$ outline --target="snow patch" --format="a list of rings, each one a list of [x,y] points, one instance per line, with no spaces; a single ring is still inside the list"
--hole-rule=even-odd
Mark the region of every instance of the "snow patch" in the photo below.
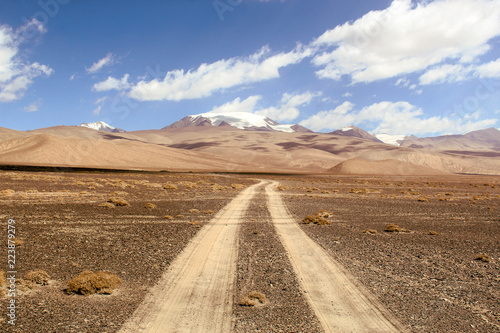
[[[290,127],[294,126],[290,124],[281,125],[274,121],[264,116],[246,112],[232,112],[228,113],[216,112],[209,112],[190,116],[192,122],[201,117],[209,119],[213,126],[219,126],[223,122],[240,129],[250,128],[254,127],[261,128],[266,128],[277,131],[286,132],[296,132]]]
[[[374,134],[375,137],[385,143],[388,144],[399,146],[400,146],[400,143],[405,139],[406,135],[394,135],[383,133],[379,133],[381,134]]]

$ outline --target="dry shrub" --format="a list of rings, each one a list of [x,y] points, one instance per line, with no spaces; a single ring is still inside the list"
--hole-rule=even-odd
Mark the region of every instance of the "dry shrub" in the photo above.
[[[150,203],[146,203],[145,206],[146,209],[154,209],[158,207],[154,204]]]
[[[99,294],[111,294],[121,283],[121,279],[115,275],[111,273],[107,272],[98,272],[94,273],[86,270],[81,273],[77,276],[73,278],[68,282],[68,286],[66,292],[69,294],[78,293],[76,294],[88,295],[96,293]]]
[[[42,270],[35,270],[28,272],[25,276],[25,280],[31,282],[35,284],[44,285],[48,285],[50,277],[48,273],[46,271]]]
[[[169,220],[173,220],[175,218],[170,215],[165,215],[162,217]]]
[[[11,196],[15,194],[15,191],[11,189],[4,189],[6,190],[1,190],[0,192],[0,196]]]
[[[245,185],[241,184],[231,184],[231,187],[234,189],[242,189],[246,187]]]
[[[180,219],[181,219],[185,217],[184,215],[180,214],[176,215],[176,217]]]
[[[0,270],[0,297],[2,297],[6,295],[6,290],[5,290],[7,286],[6,280],[5,273],[4,271]]]
[[[16,247],[17,246],[20,246],[24,244],[26,242],[22,239],[18,238],[12,238],[14,239],[10,239],[10,244],[14,243]]]
[[[112,198],[108,199],[108,202],[111,203],[115,204],[115,206],[130,206],[130,204],[124,199],[120,197],[110,197]]]
[[[385,230],[383,231],[390,232],[402,232],[403,230],[404,229],[399,226],[394,224],[389,224],[391,225],[387,225]]]
[[[474,260],[476,260],[484,262],[490,262],[491,260],[491,259],[488,255],[482,254],[478,255]]]
[[[172,183],[167,183],[163,185],[163,189],[168,190],[177,190],[178,186]]]
[[[114,204],[109,202],[104,202],[106,203],[102,203],[98,205],[99,207],[114,208],[115,208],[115,205]]]
[[[365,233],[372,234],[376,234],[378,233],[377,230],[373,229],[366,229],[362,232]]]
[[[326,225],[330,225],[331,223],[331,222],[320,216],[314,215],[308,215],[301,221],[305,224],[309,224]]]
[[[205,209],[204,214],[212,214],[215,212],[212,210],[206,210]]]
[[[427,202],[430,201],[426,198],[419,198],[418,201],[421,202]]]
[[[288,187],[283,185],[279,185],[277,188],[278,191],[284,191],[288,189]]]
[[[222,191],[226,190],[226,187],[218,184],[213,184],[212,186],[212,190],[215,191]]]
[[[193,209],[195,208],[191,209],[188,211],[192,214],[196,214],[200,212],[199,211],[198,209]]]
[[[430,230],[428,234],[431,235],[438,235],[440,234],[436,231],[431,230],[431,232]]]
[[[23,279],[17,279],[16,282],[16,289],[22,292],[27,292],[34,288],[35,287],[35,283],[31,281]]]
[[[334,214],[331,212],[325,210],[321,210],[316,213],[316,215],[320,217],[326,218],[333,217]]]
[[[191,222],[188,224],[195,226],[197,228],[201,228],[201,224],[200,226],[199,222],[195,221]]]
[[[243,306],[247,306],[251,307],[255,306],[264,305],[267,301],[267,299],[265,295],[259,292],[253,291],[252,291],[244,298],[239,302],[239,305]]]
[[[185,186],[185,187],[190,189],[193,188],[197,188],[198,186],[197,184],[189,181],[182,181],[180,182],[179,183],[179,184]]]

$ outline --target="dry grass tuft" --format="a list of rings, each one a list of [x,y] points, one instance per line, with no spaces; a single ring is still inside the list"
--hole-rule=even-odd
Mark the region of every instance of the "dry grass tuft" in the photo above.
[[[215,212],[212,210],[206,210],[205,209],[204,214],[208,214],[206,215],[211,214],[212,214]]]
[[[35,270],[27,273],[24,278],[27,281],[31,282],[35,284],[44,285],[48,285],[50,277],[48,273],[46,271],[42,270]]]
[[[372,234],[376,234],[378,233],[377,230],[373,229],[366,229],[362,232],[365,233]]]
[[[325,218],[333,217],[334,214],[331,212],[325,210],[321,210],[317,212],[316,215],[317,216]]]
[[[110,197],[112,198],[108,199],[108,202],[111,203],[115,204],[115,206],[130,206],[130,204],[124,199],[120,197]]]
[[[15,193],[15,191],[11,189],[4,189],[6,190],[1,190],[0,192],[0,196],[13,196]]]
[[[5,290],[7,286],[6,280],[5,273],[4,271],[0,270],[0,297],[2,297],[6,295],[6,290]]]
[[[158,207],[154,204],[150,203],[146,203],[144,207],[147,209],[154,209]]]
[[[301,221],[305,224],[310,224],[325,225],[329,225],[332,223],[323,217],[316,215],[308,215]]]
[[[26,242],[22,239],[18,238],[12,238],[14,239],[10,239],[10,244],[12,244],[12,241],[15,245],[16,246],[20,246],[24,244]]]
[[[243,306],[247,306],[251,307],[264,305],[267,301],[267,299],[265,295],[259,292],[253,291],[252,291],[244,298],[239,302],[239,305]]]
[[[197,209],[196,209],[192,208],[194,209],[189,209],[189,213],[194,214],[198,214],[200,211]]]
[[[491,259],[488,255],[482,254],[478,255],[474,260],[476,260],[484,262],[490,262],[491,260]]]
[[[394,224],[391,224],[385,227],[387,228],[383,231],[390,232],[402,232],[403,230],[404,229],[399,226]]]
[[[246,187],[245,185],[241,184],[231,184],[231,187],[234,189],[242,189]]]
[[[162,217],[169,220],[173,220],[175,218],[170,215],[165,215]]]
[[[76,294],[88,295],[96,293],[99,294],[111,294],[121,283],[121,279],[115,275],[111,273],[107,272],[98,272],[94,273],[86,270],[81,273],[77,276],[73,278],[68,282],[68,286],[66,292],[69,294],[77,293]]]
[[[431,230],[431,232],[430,230],[428,234],[431,235],[438,235],[440,234],[436,231]]]
[[[98,205],[99,207],[114,208],[115,208],[115,205],[109,202],[104,202],[106,203],[102,203]]]
[[[167,183],[163,185],[163,189],[168,190],[177,190],[178,186],[174,184],[170,183]]]

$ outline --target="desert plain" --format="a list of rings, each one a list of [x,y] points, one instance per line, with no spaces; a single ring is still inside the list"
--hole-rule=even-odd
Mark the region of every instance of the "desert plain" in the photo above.
[[[0,209],[3,243],[7,246],[7,220],[16,220],[17,309],[15,326],[7,324],[8,297],[1,298],[1,331],[24,332],[124,332],[141,307],[153,298],[175,259],[183,255],[192,242],[215,223],[221,211],[243,192],[254,186],[244,209],[238,212],[238,226],[226,221],[221,230],[233,227],[234,272],[229,277],[227,311],[221,314],[233,332],[317,332],[328,331],[311,300],[315,298],[303,288],[303,277],[297,271],[271,214],[269,197],[272,193],[280,198],[293,223],[346,272],[346,277],[376,302],[398,331],[419,332],[495,332],[500,330],[500,177],[468,175],[384,176],[315,174],[307,175],[268,174],[70,171],[43,168],[36,171],[0,170]],[[68,282],[85,270],[110,272],[122,281],[112,293],[85,295],[68,292]],[[28,272],[42,270],[49,276],[47,283],[30,282]],[[305,216],[315,216],[320,211],[327,211],[322,223],[303,223]],[[197,301],[203,311],[218,307],[211,298]],[[0,260],[3,268],[7,266],[7,247],[3,245]],[[116,203],[117,198],[127,203],[122,206]],[[183,280],[182,274],[173,280]]]

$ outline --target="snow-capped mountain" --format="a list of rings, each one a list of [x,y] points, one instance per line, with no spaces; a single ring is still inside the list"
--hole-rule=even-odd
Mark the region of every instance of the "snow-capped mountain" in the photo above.
[[[117,133],[121,132],[125,132],[125,130],[113,127],[102,121],[96,121],[98,122],[87,123],[83,123],[78,126],[85,127],[101,131]]]
[[[350,125],[334,131],[329,133],[331,134],[345,136],[357,137],[360,138],[376,142],[382,142],[382,141],[373,135],[372,135],[360,128]]]
[[[231,126],[239,129],[250,130],[270,131],[291,132],[311,132],[311,131],[297,124],[280,124],[273,120],[262,115],[244,112],[229,112],[225,113],[213,112],[209,112],[200,114],[188,116],[162,129],[202,126],[211,126],[215,127],[224,126]]]

